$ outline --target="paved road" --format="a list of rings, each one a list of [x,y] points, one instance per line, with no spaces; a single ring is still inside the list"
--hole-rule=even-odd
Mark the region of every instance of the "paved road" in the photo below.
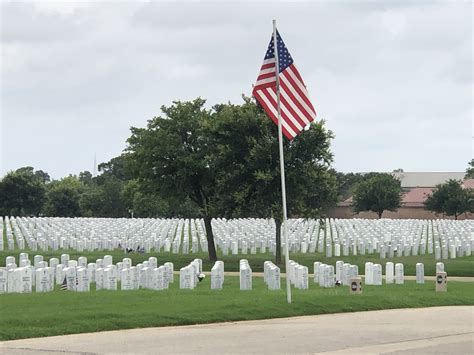
[[[229,353],[309,353],[344,354],[474,354],[474,307],[469,306],[390,310],[276,319],[270,320],[173,327],[138,329],[11,341],[0,343],[0,354],[79,354],[194,353],[220,354]]]

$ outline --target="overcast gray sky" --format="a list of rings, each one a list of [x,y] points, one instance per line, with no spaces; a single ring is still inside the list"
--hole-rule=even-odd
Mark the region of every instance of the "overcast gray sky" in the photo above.
[[[472,138],[473,134],[473,7],[471,1],[429,2],[422,1],[256,2],[94,2],[33,2],[1,1],[1,147],[0,176],[10,170],[29,165],[48,172],[55,178],[86,170],[92,171],[95,152],[99,163],[119,155],[125,146],[130,126],[145,126],[147,120],[159,114],[161,105],[168,105],[174,100],[188,100],[201,96],[211,104],[226,102],[241,103],[241,93],[248,95],[259,71],[272,29],[271,19],[276,17],[279,30],[308,88],[318,115],[336,135],[331,147],[335,155],[335,168],[341,171],[391,171],[399,167],[409,171],[464,171],[473,154]]]

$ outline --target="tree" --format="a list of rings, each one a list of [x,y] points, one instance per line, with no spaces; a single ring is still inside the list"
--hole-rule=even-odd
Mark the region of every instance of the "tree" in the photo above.
[[[338,199],[343,201],[353,195],[354,188],[357,184],[364,179],[364,175],[360,173],[345,173],[333,171],[336,176],[338,187]]]
[[[210,261],[216,261],[217,257],[211,223],[211,218],[217,215],[216,206],[216,171],[213,157],[209,149],[209,136],[207,132],[207,127],[210,123],[211,113],[204,108],[205,100],[199,98],[189,102],[175,102],[169,107],[161,106],[164,117],[155,117],[149,121],[146,128],[131,127],[132,136],[128,139],[128,146],[126,150],[129,155],[133,173],[139,182],[155,193],[170,205],[176,204],[176,202],[190,200],[197,206],[199,215],[203,217],[205,225]]]
[[[81,216],[81,210],[79,202],[81,193],[83,192],[84,187],[77,177],[73,176],[68,176],[58,181],[54,181],[48,185],[48,188],[46,194],[46,201],[43,210],[43,214],[47,216],[72,217]]]
[[[225,217],[253,217],[274,218],[276,225],[276,263],[281,265],[281,240],[282,208],[278,134],[277,127],[260,107],[252,99],[244,97],[244,103],[240,105],[218,105],[214,107],[215,112],[210,132],[213,154],[217,159],[214,168],[217,172],[218,209]],[[330,170],[330,164],[333,158],[330,148],[330,141],[334,134],[324,128],[324,121],[312,124],[291,142],[284,138],[284,155],[286,179],[288,217],[318,218],[324,215],[325,210],[334,205],[337,199],[336,175]]]
[[[88,171],[82,171],[84,172],[80,172],[78,178],[81,183],[85,185],[92,185],[93,181],[93,177],[91,173]]]
[[[384,210],[395,211],[400,207],[402,193],[400,181],[390,174],[384,173],[371,173],[362,181],[357,184],[354,191],[353,200],[353,208],[356,213],[363,211],[371,211],[376,212],[379,218],[381,218]]]
[[[29,167],[21,168],[16,171],[7,173],[0,181],[0,215],[23,216],[38,215],[44,203],[45,188],[44,184],[34,173],[33,168]]]
[[[472,159],[468,164],[468,169],[467,167],[466,172],[465,179],[474,178],[474,159]]]
[[[474,212],[474,193],[473,189],[462,189],[462,182],[452,179],[443,184],[437,185],[432,193],[428,197],[425,202],[425,208],[436,213],[442,213],[450,216],[454,216],[456,220],[459,215],[468,212]]]

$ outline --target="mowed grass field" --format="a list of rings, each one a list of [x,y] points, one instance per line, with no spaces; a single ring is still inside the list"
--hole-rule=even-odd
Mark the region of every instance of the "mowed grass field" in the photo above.
[[[99,331],[135,328],[249,320],[270,318],[372,310],[453,305],[474,305],[474,282],[449,282],[447,293],[436,293],[434,281],[418,284],[413,281],[405,281],[404,285],[365,286],[361,295],[350,295],[347,286],[328,289],[321,288],[310,281],[310,288],[306,290],[293,290],[293,304],[287,304],[285,294],[285,281],[282,277],[282,291],[268,291],[261,277],[253,277],[253,291],[239,291],[239,278],[234,276],[226,276],[223,290],[210,290],[210,277],[205,278],[195,290],[179,290],[179,280],[175,274],[175,281],[168,290],[158,291],[147,290],[125,291],[95,291],[94,285],[90,293],[79,293],[56,290],[50,293],[8,294],[0,294],[0,340],[5,340]]]
[[[46,261],[53,257],[60,259],[60,255],[64,253],[69,254],[72,261],[81,256],[87,257],[89,263],[108,255],[112,255],[114,264],[120,261],[125,257],[131,258],[134,265],[143,262],[151,256],[158,258],[158,265],[168,262],[173,262],[175,271],[187,265],[195,258],[201,258],[203,262],[203,271],[209,271],[214,264],[208,260],[208,254],[202,252],[194,254],[151,253],[147,254],[132,253],[126,256],[122,250],[106,251],[90,251],[78,252],[74,250],[45,251],[15,250],[11,251],[0,251],[0,267],[5,266],[5,258],[10,255],[15,256],[17,263],[21,252],[27,252],[32,263],[35,255],[42,255]],[[416,275],[415,265],[419,262],[424,263],[425,275],[434,276],[436,271],[436,261],[433,255],[411,256],[386,259],[380,259],[379,254],[334,257],[328,258],[322,253],[291,253],[289,258],[309,268],[309,272],[313,273],[313,264],[317,261],[334,265],[338,259],[358,266],[360,275],[364,273],[364,266],[367,261],[382,264],[384,271],[386,262],[403,263],[405,275]],[[224,261],[226,271],[239,271],[239,259],[247,259],[254,272],[263,272],[263,263],[268,260],[275,261],[272,253],[259,254],[231,255],[218,255],[219,259]],[[469,276],[474,277],[474,255],[471,256],[453,259],[441,260],[445,265],[448,276]],[[280,265],[282,273],[286,270],[284,263]]]

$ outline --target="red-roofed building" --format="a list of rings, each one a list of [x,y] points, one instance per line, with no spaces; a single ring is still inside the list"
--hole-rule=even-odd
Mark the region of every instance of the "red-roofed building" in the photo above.
[[[458,177],[465,173],[399,173],[397,177],[401,180],[401,183],[404,193],[402,197],[401,207],[395,212],[389,211],[384,211],[383,218],[403,219],[407,218],[422,219],[452,218],[436,214],[430,211],[424,210],[424,203],[435,187],[435,185],[443,183],[450,179],[460,180]],[[379,218],[375,212],[362,212],[355,214],[351,208],[352,200],[352,196],[341,202],[328,213],[328,217],[337,218]],[[474,189],[474,179],[467,179],[463,181],[463,188]],[[474,215],[469,213],[464,215],[459,216],[458,219],[473,219]]]

